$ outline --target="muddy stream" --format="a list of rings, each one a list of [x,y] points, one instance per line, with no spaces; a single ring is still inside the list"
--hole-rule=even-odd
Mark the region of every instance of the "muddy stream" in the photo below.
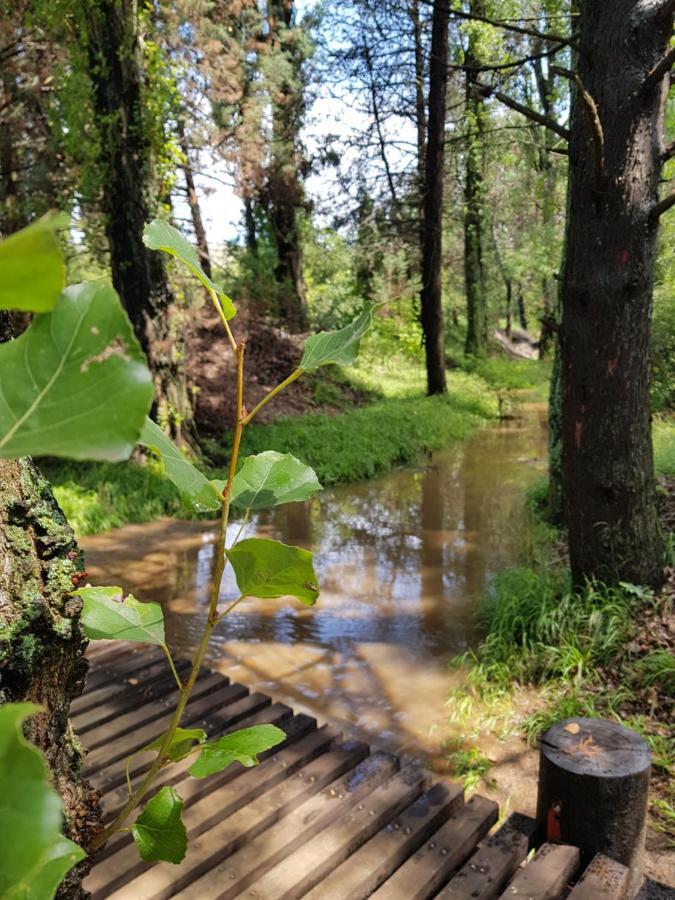
[[[319,718],[340,724],[377,745],[422,756],[436,769],[443,769],[443,744],[449,735],[447,693],[462,673],[448,667],[449,658],[472,645],[474,604],[497,571],[520,562],[528,546],[529,532],[522,492],[546,470],[546,423],[543,405],[525,404],[516,409],[517,419],[483,427],[465,442],[435,455],[417,467],[397,470],[374,480],[325,490],[313,500],[262,514],[246,526],[245,534],[266,536],[313,549],[322,594],[314,610],[281,601],[247,601],[218,628],[209,655],[209,663],[249,686]],[[150,524],[134,525],[83,540],[91,582],[118,584],[142,598],[161,602],[165,612],[169,642],[176,656],[190,653],[197,642],[206,613],[207,592],[214,560],[216,534],[212,523],[162,520]],[[237,596],[231,573],[223,585],[223,600]],[[231,541],[240,527],[235,523],[228,534]]]

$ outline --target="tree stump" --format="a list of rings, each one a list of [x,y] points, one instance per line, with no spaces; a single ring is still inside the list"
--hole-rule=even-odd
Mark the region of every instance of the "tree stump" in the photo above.
[[[650,750],[644,739],[634,732],[616,723],[598,719],[574,718],[556,724],[547,731],[541,740],[537,817],[548,841],[560,841],[580,848],[582,864],[587,865],[596,853],[602,853],[630,868],[633,896],[641,883],[651,760]]]

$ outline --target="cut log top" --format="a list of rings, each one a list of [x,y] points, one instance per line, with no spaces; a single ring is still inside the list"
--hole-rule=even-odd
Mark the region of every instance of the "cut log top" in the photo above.
[[[546,758],[560,768],[576,774],[600,778],[623,778],[643,772],[651,766],[650,748],[641,736],[617,723],[597,719],[573,718],[558,723],[548,730],[542,740],[541,749]]]

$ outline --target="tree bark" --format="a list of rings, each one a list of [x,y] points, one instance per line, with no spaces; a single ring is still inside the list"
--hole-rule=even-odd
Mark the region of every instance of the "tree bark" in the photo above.
[[[69,595],[82,578],[83,558],[74,540],[73,534],[55,500],[49,486],[29,459],[0,460],[0,703],[29,701],[41,706],[44,711],[28,719],[27,736],[44,754],[52,774],[54,785],[64,804],[66,835],[85,848],[101,828],[98,795],[81,775],[83,750],[67,718],[71,701],[82,692],[87,665],[84,655],[86,643],[79,625],[81,601]],[[81,882],[89,867],[86,860],[68,874],[58,894],[61,899],[82,897]],[[0,342],[11,336],[11,320],[8,314],[0,312]]]
[[[190,162],[189,148],[183,122],[178,123],[178,134],[181,151],[185,160],[183,168],[188,200],[198,253],[203,270],[210,278],[212,274],[211,262],[206,234],[203,222],[199,200],[196,190],[192,168]]]
[[[270,221],[277,248],[277,263],[274,274],[279,287],[278,298],[279,315],[286,326],[295,331],[305,330],[307,326],[306,293],[304,278],[299,216],[304,204],[304,194],[299,169],[298,135],[303,111],[303,88],[284,77],[273,89],[272,116],[273,142],[267,189]],[[269,0],[268,11],[271,45],[280,53],[284,53],[293,69],[294,80],[299,81],[302,58],[296,41],[280,41],[282,31],[292,28],[294,8],[292,0]]]
[[[152,150],[147,133],[144,114],[143,75],[136,6],[134,0],[102,0],[88,6],[86,16],[86,38],[94,107],[99,133],[102,204],[109,247],[112,279],[149,361],[155,382],[156,416],[178,440],[192,434],[192,411],[188,397],[178,337],[170,319],[174,303],[161,253],[147,250],[142,240],[143,229],[150,217],[150,193],[152,189]]]
[[[611,4],[586,1],[580,4],[578,75],[583,92],[577,84],[573,93],[570,149],[569,200],[563,285],[563,309],[561,341],[563,433],[563,480],[572,572],[576,584],[590,577],[655,586],[660,581],[663,553],[656,512],[649,397],[650,335],[657,224],[651,213],[657,201],[663,150],[662,122],[667,79],[643,92],[642,82],[667,51],[673,15],[657,17],[654,4],[637,5],[633,0],[618,0]]]
[[[483,262],[485,219],[484,154],[484,127],[485,113],[483,96],[477,87],[477,75],[475,70],[466,68],[466,126],[467,130],[466,147],[464,236],[464,260],[467,319],[466,354],[484,357],[487,353],[488,338],[486,289]],[[464,64],[469,67],[477,65],[476,47],[477,39],[471,34]],[[470,13],[483,16],[485,12],[481,0],[472,0]]]
[[[428,131],[426,150],[422,261],[421,318],[425,347],[428,394],[437,394],[446,392],[446,383],[441,271],[443,190],[444,182],[444,149],[447,79],[449,0],[434,0],[432,26],[431,58],[429,76]]]

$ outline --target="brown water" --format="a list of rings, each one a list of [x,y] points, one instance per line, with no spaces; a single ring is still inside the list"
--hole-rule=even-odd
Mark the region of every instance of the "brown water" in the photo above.
[[[249,601],[224,621],[214,638],[209,660],[233,677],[324,720],[347,723],[350,733],[361,733],[372,742],[422,755],[432,762],[438,761],[442,742],[448,736],[446,697],[461,674],[448,668],[448,660],[472,644],[474,604],[498,570],[518,563],[528,544],[528,523],[523,507],[523,490],[545,470],[546,440],[545,408],[526,403],[515,420],[481,428],[469,441],[433,456],[425,465],[395,471],[375,480],[326,490],[310,502],[292,505],[260,515],[245,528],[245,535],[260,534],[313,549],[322,594],[314,610],[293,602]],[[215,551],[213,524],[161,520],[152,524],[130,526],[83,541],[93,583],[116,583],[144,598],[164,604],[169,643],[178,655],[193,649],[201,633]],[[237,596],[231,573],[223,585],[223,600]],[[233,525],[228,540],[234,539],[239,526]]]

